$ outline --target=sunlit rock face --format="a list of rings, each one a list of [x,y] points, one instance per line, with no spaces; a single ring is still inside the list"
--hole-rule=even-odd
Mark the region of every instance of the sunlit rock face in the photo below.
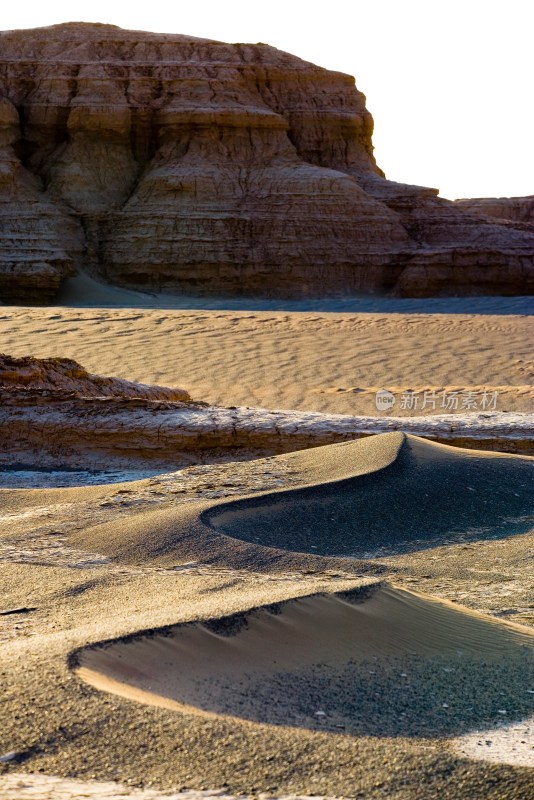
[[[49,302],[63,278],[80,266],[115,284],[195,293],[282,296],[320,295],[359,291],[391,291],[404,295],[526,293],[534,290],[534,234],[490,222],[437,197],[435,190],[386,182],[372,155],[372,119],[351,76],[326,70],[263,44],[227,44],[184,36],[125,31],[109,25],[73,23],[38,29],[0,33],[0,299],[6,301]]]
[[[472,212],[500,223],[509,225],[520,230],[534,231],[534,195],[522,197],[483,198],[461,199],[455,201],[455,205],[467,211]]]
[[[75,361],[67,358],[55,358],[41,359],[30,357],[17,358],[0,353],[0,397],[3,403],[16,406],[18,401],[36,397],[43,397],[61,401],[74,398],[112,398],[124,400],[131,399],[153,401],[188,402],[191,398],[186,390],[179,388],[172,388],[136,383],[118,378],[106,377],[90,373]]]

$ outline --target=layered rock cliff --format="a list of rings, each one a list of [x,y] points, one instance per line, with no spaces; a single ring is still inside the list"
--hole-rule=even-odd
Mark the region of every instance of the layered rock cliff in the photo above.
[[[0,299],[7,301],[49,302],[63,277],[79,267],[120,285],[199,293],[301,296],[353,291],[391,291],[407,295],[534,292],[534,235],[487,221],[437,197],[437,191],[386,182],[372,155],[372,119],[352,77],[326,70],[265,45],[227,44],[184,36],[125,31],[109,25],[71,23],[28,31],[0,33],[0,228]]]

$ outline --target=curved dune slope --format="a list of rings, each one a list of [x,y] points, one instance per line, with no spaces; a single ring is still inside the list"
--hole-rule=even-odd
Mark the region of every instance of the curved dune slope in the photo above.
[[[264,547],[262,542],[240,540],[220,533],[207,524],[202,515],[213,508],[224,507],[219,500],[184,503],[162,511],[144,511],[134,516],[84,529],[72,537],[72,541],[127,563],[156,563],[162,566],[173,566],[184,560],[196,559],[200,561],[256,570],[316,569],[337,568],[344,566],[333,559],[318,558],[319,553],[310,548],[309,553],[293,553],[277,548]],[[362,440],[306,450],[274,457],[267,460],[275,473],[278,461],[283,468],[280,472],[290,476],[293,485],[303,486],[313,482],[344,480],[351,476],[362,475],[385,468],[394,462],[404,442],[404,434],[395,432],[371,437]],[[352,573],[356,567],[361,574],[369,570],[369,565],[362,563],[346,565]],[[246,470],[246,464],[240,464],[240,471]],[[372,571],[376,575],[376,565]]]
[[[414,549],[423,545],[462,537],[477,538],[526,532],[533,524],[534,459],[464,450],[434,443],[410,435],[392,434],[403,439],[380,441],[381,435],[367,440],[292,454],[295,463],[301,462],[306,480],[302,488],[274,492],[220,505],[205,512],[202,519],[214,529],[236,538],[276,548],[334,556],[362,556],[375,549]],[[378,457],[377,448],[387,443],[389,452]],[[370,465],[372,452],[375,457],[374,467]],[[393,444],[398,447],[393,458]]]
[[[532,499],[534,483],[534,458],[457,449],[399,433],[387,433],[356,441],[310,449],[270,458],[273,470],[283,462],[283,473],[291,476],[292,488],[270,491],[229,501],[213,500],[186,503],[161,511],[144,511],[134,516],[85,529],[71,538],[74,542],[127,563],[155,563],[170,567],[189,559],[253,569],[300,569],[349,568],[363,573],[372,567],[367,561],[336,561],[341,556],[362,557],[392,551],[412,550],[465,537],[474,539],[522,533],[532,528]]]
[[[376,735],[452,735],[480,725],[491,726],[499,721],[524,718],[534,711],[534,696],[526,691],[534,676],[534,634],[527,628],[505,624],[460,607],[397,588],[380,584],[351,592],[304,597],[217,620],[179,625],[164,631],[81,650],[76,657],[78,675],[93,686],[142,702],[190,712],[228,715],[258,722]]]

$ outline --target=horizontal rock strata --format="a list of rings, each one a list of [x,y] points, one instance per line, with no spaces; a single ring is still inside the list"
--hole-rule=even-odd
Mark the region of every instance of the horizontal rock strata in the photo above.
[[[10,31],[0,34],[0,296],[4,302],[49,302],[61,280],[78,266],[118,284],[197,293],[292,296],[364,291],[392,291],[402,295],[526,293],[534,292],[534,234],[492,222],[437,196],[435,190],[386,182],[372,155],[372,119],[351,76],[326,70],[263,44],[227,44],[184,36],[125,31],[108,25],[73,23],[28,31]]]
[[[349,416],[314,412],[281,411],[252,408],[223,408],[192,401],[184,389],[152,386],[90,374],[78,363],[69,359],[15,358],[0,354],[0,468],[96,469],[105,467],[123,468],[147,465],[163,469],[198,463],[276,454],[398,430],[459,446],[519,453],[534,453],[534,415],[504,412],[436,415],[410,418]]]
[[[524,197],[484,198],[460,199],[455,201],[456,206],[465,211],[475,213],[480,216],[520,230],[534,231],[534,195]]]
[[[534,418],[532,414],[509,413],[450,415],[404,418],[364,417],[244,408],[231,409],[167,403],[138,399],[96,398],[84,400],[72,395],[60,401],[45,393],[11,405],[0,391],[0,462],[4,467],[37,465],[48,468],[122,468],[138,466],[149,462],[158,468],[174,468],[188,464],[274,454],[354,439],[373,434],[399,430],[451,445],[534,455]]]

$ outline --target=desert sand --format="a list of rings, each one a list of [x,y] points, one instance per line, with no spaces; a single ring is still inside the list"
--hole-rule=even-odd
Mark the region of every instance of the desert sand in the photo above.
[[[466,313],[466,299],[459,299],[463,313],[454,313],[455,301],[437,302],[437,313],[394,312],[385,300],[386,312],[342,313],[327,311],[205,311],[178,309],[114,308],[34,308],[0,307],[0,349],[13,356],[60,357],[73,358],[91,372],[147,383],[185,388],[193,398],[216,405],[257,407],[376,415],[375,397],[377,389],[389,389],[397,396],[395,414],[443,413],[441,391],[458,391],[457,410],[461,410],[468,391],[481,411],[483,392],[497,392],[496,410],[532,412],[534,408],[532,342],[534,331],[528,298],[519,299],[515,305],[508,299],[502,300],[509,312],[500,314],[498,299],[490,298],[488,306],[476,298],[468,299],[474,313]],[[417,407],[402,408],[402,394],[410,388],[418,394]],[[424,391],[436,391],[435,406],[429,401],[422,410]],[[452,307],[453,313],[439,313]],[[489,312],[475,313],[479,307]]]
[[[531,800],[534,796],[534,572],[533,567],[534,407],[532,198],[455,203],[438,197],[438,190],[388,181],[373,159],[372,118],[352,77],[320,68],[262,43],[233,45],[187,36],[143,33],[94,22],[0,33],[0,218],[0,488],[0,800],[73,800],[102,797],[136,800],[272,799]]]
[[[533,536],[527,522],[532,458],[465,451],[393,434],[253,461],[200,467],[135,483],[67,489],[2,491],[1,545],[4,610],[0,651],[4,681],[3,769],[9,771],[6,796],[18,771],[76,778],[83,783],[48,784],[30,776],[28,793],[19,797],[75,796],[115,780],[161,790],[222,788],[226,794],[313,795],[414,798],[433,797],[527,798],[533,782],[521,738],[533,706],[532,572],[524,568]],[[431,493],[429,504],[407,503],[404,512],[420,527],[422,513],[428,526],[449,515],[448,531],[458,511],[457,538],[421,542],[406,520],[404,541],[361,557],[332,556],[324,546],[331,536],[320,519],[307,545],[285,538],[284,549],[251,534],[255,529],[238,518],[244,503],[266,502],[275,528],[280,499],[311,489],[317,497],[352,492],[355,513],[349,532],[355,554],[379,521],[386,540],[400,515],[389,495],[390,483],[402,484],[408,474],[415,498]],[[481,509],[496,490],[496,476],[502,476],[501,499],[474,530],[460,498],[474,488]],[[463,739],[476,729],[479,742],[499,737],[503,720],[513,727],[507,745],[481,746]],[[297,519],[305,505],[299,503],[282,517],[288,535],[303,523]],[[237,496],[220,498],[215,490],[236,481]],[[230,536],[217,517],[237,513]],[[452,499],[435,506],[445,479]],[[382,476],[391,477],[370,493],[366,484]]]
[[[160,634],[81,652],[77,673],[93,686],[153,705],[314,730],[320,721],[323,730],[364,734],[436,736],[474,725],[473,718],[486,716],[496,700],[502,706],[512,705],[519,718],[532,708],[527,694],[518,690],[518,681],[534,647],[534,637],[530,629],[498,624],[493,620],[419,594],[379,584],[350,592],[314,595],[201,624],[180,626]],[[448,679],[442,675],[452,674],[459,685],[452,704],[438,701],[449,698]],[[478,693],[476,710],[468,706],[474,690]]]
[[[0,791],[10,800],[94,797],[172,798],[178,790],[219,790],[222,796],[315,796],[441,800],[529,798],[533,787],[531,732],[534,712],[532,522],[533,458],[448,447],[397,432],[356,441],[249,461],[198,465],[135,482],[65,488],[0,490],[0,653],[3,688]],[[127,296],[116,297],[106,307],[0,308],[1,349],[13,356],[67,357],[102,375],[185,389],[193,398],[215,404],[376,415],[375,388],[498,391],[498,410],[532,412],[532,320],[527,299],[428,300],[427,314],[398,300],[356,299],[278,310],[258,301],[259,308],[202,309],[178,297],[160,309],[147,307],[162,299],[136,295],[138,307],[115,306]]]

